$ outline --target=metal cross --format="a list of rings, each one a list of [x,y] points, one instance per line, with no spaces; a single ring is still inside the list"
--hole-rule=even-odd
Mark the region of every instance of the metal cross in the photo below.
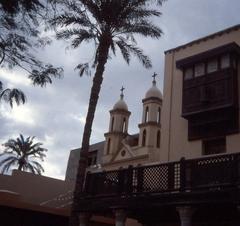
[[[122,88],[120,90],[122,95],[123,95],[123,91],[126,89],[122,86]]]
[[[155,79],[157,75],[157,73],[155,71],[153,75],[152,78],[153,76],[153,81],[156,81],[156,79]]]

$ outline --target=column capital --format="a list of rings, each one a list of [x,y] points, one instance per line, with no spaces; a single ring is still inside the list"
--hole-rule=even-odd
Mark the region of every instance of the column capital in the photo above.
[[[194,209],[190,206],[179,206],[181,207],[176,207],[176,209],[178,212],[180,216],[181,219],[183,217],[184,218],[188,217],[187,218],[191,217],[194,211]]]
[[[237,205],[237,211],[239,211],[240,213],[240,205]]]
[[[115,217],[115,226],[125,226],[125,224],[127,216],[126,211],[123,209],[117,209],[114,211]]]
[[[190,206],[179,206],[181,207],[176,207],[177,212],[178,211],[181,222],[181,226],[191,226],[191,221],[192,215],[194,211],[194,209]]]
[[[91,216],[91,213],[84,212],[80,212],[82,213],[79,213],[79,225],[82,226],[87,226]]]
[[[114,211],[116,220],[121,221],[125,221],[127,216],[126,211],[123,209],[118,209]]]

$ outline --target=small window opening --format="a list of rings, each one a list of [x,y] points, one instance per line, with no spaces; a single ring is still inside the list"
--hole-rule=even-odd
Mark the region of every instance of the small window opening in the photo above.
[[[195,77],[203,76],[205,73],[205,64],[203,63],[199,63],[195,65]]]
[[[230,67],[230,55],[228,54],[224,55],[221,57],[221,67],[222,69]]]
[[[146,107],[145,114],[145,122],[148,122],[149,120],[149,109],[150,108]]]
[[[159,130],[158,129],[157,136],[157,143],[156,144],[157,148],[160,148],[160,135],[161,135]]]
[[[111,126],[111,131],[113,131],[114,125],[114,117],[112,117]]]
[[[193,72],[193,68],[187,68],[185,71],[184,76],[184,80],[189,80],[193,78],[194,76]]]
[[[125,119],[124,117],[123,122],[122,132],[126,132],[126,117]]]
[[[159,106],[158,110],[157,121],[157,123],[160,123],[161,117],[161,110]]]
[[[146,130],[143,131],[142,142],[142,146],[145,146],[146,144]]]
[[[110,152],[111,144],[111,139],[109,137],[107,145],[107,156]]]
[[[225,153],[226,151],[226,137],[220,137],[222,138],[218,138],[206,140],[203,141],[203,155],[207,155],[216,154]]]

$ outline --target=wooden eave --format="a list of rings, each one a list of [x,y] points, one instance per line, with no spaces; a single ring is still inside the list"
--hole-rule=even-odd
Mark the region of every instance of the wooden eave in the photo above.
[[[174,52],[180,51],[181,49],[185,49],[185,48],[193,46],[194,44],[198,44],[202,42],[207,41],[216,37],[221,36],[228,33],[239,30],[240,28],[240,24],[238,24],[234,26],[228,28],[212,34],[206,36],[195,40],[193,41],[179,46],[165,51],[164,53],[167,54]]]
[[[178,69],[182,69],[190,66],[194,64],[195,63],[201,62],[206,59],[212,58],[219,55],[226,53],[236,52],[239,56],[240,54],[240,47],[237,43],[233,42],[228,44],[206,51],[196,55],[192,56],[179,60],[176,62],[176,66]]]

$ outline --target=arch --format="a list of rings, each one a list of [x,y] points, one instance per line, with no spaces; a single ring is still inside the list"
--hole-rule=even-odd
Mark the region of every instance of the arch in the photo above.
[[[126,132],[126,118],[124,117],[123,119],[122,132]]]
[[[148,122],[149,120],[149,107],[147,106],[145,110],[145,117],[144,122]]]
[[[107,156],[110,152],[111,144],[111,138],[109,138],[107,144],[107,154],[106,152]]]
[[[157,135],[156,147],[159,148],[160,148],[160,139],[161,133],[160,135],[160,130],[158,130]]]
[[[157,116],[157,123],[159,123],[160,125],[161,115],[161,108],[159,106]]]
[[[111,131],[113,131],[114,125],[114,117],[112,117],[111,124]]]
[[[146,129],[143,130],[142,141],[142,146],[144,147],[146,144]]]

